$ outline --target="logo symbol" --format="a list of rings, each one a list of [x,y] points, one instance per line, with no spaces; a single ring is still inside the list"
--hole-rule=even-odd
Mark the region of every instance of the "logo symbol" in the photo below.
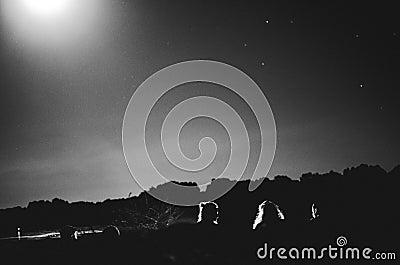
[[[194,60],[174,64],[158,71],[143,82],[136,90],[129,101],[124,117],[122,131],[122,142],[125,159],[131,174],[140,187],[158,199],[171,204],[186,206],[196,205],[203,201],[212,201],[224,195],[241,179],[250,179],[249,192],[254,190],[262,183],[254,180],[267,176],[274,157],[276,145],[276,129],[274,117],[270,106],[263,92],[253,80],[242,71],[228,64],[206,60]],[[229,185],[213,185],[212,191],[200,192],[211,182],[199,183],[206,177],[216,179],[224,176],[232,180]],[[168,188],[151,188],[178,178],[186,180],[197,180],[197,186],[181,185],[176,182],[170,182]],[[197,145],[189,144],[195,151],[190,153],[181,142],[188,138],[195,140]],[[216,136],[214,131],[206,129],[211,126],[216,127],[219,132]],[[187,132],[190,125],[198,130]]]
[[[347,238],[343,236],[339,236],[336,241],[336,242],[339,247],[343,247],[343,246],[347,245]]]

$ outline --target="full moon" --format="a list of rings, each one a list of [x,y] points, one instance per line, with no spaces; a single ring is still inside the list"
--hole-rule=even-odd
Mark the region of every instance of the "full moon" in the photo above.
[[[60,14],[65,11],[66,11],[73,1],[74,0],[22,0],[23,5],[31,12],[36,15],[41,16],[55,16]]]

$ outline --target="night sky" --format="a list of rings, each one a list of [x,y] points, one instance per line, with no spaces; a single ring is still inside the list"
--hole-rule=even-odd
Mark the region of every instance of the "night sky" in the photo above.
[[[362,163],[378,164],[389,171],[400,162],[399,118],[400,108],[400,21],[396,1],[369,2],[365,1],[286,1],[211,1],[87,0],[85,4],[76,2],[60,22],[58,17],[26,17],[22,6],[13,7],[11,3],[23,0],[0,0],[0,80],[1,84],[0,97],[0,208],[20,205],[25,207],[29,201],[59,197],[70,201],[85,200],[95,201],[128,196],[129,191],[135,194],[141,191],[132,178],[125,162],[121,142],[121,129],[124,113],[130,98],[135,90],[147,77],[166,66],[187,60],[208,59],[230,64],[246,72],[262,89],[274,113],[277,129],[277,149],[269,177],[281,174],[298,179],[302,173],[337,171]]]

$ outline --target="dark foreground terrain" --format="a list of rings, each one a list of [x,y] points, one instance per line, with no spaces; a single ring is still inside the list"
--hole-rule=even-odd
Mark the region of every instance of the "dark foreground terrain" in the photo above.
[[[274,228],[251,231],[230,230],[222,226],[217,225],[183,224],[172,226],[168,229],[138,234],[137,232],[122,232],[119,237],[108,237],[101,234],[83,236],[76,240],[48,239],[39,240],[3,241],[0,245],[2,264],[376,264],[376,260],[354,259],[331,259],[326,255],[321,259],[314,260],[313,258],[280,260],[276,255],[271,259],[258,259],[257,254],[257,249],[267,242],[269,248],[289,247],[313,247],[318,250],[329,245],[337,247],[337,232],[326,227],[322,224],[313,224],[307,227],[292,227],[277,223]],[[388,226],[377,231],[348,231],[344,232],[348,241],[346,247],[372,248],[374,252],[396,252],[399,244],[394,244],[396,237],[393,232],[393,227]],[[379,261],[379,264],[396,264],[396,260]]]
[[[214,217],[197,224],[198,207],[175,207],[163,204],[142,193],[141,196],[99,203],[69,203],[59,200],[33,203],[25,208],[19,207],[0,211],[0,236],[6,240],[0,240],[0,264],[243,264],[398,264],[398,242],[400,214],[398,207],[400,166],[388,172],[377,166],[361,166],[343,171],[343,174],[332,172],[325,174],[304,174],[299,181],[280,176],[265,181],[255,192],[248,193],[248,181],[239,182],[230,192],[216,201],[218,205],[218,224],[212,223]],[[37,240],[16,237],[17,228],[21,227],[22,235],[37,231],[58,231],[66,225],[77,227],[81,234],[76,239],[44,238]],[[274,202],[265,204],[264,213],[256,230],[252,227],[260,205],[266,201]],[[111,224],[119,229],[120,235],[101,233],[101,229]],[[346,252],[348,248],[358,248],[359,256],[340,257],[340,251]],[[272,257],[258,258],[257,251],[267,243],[268,254],[272,251]],[[330,246],[335,249],[337,257],[331,258],[326,251],[321,258],[321,250]],[[316,259],[312,253],[302,258],[302,249],[307,247],[316,249]],[[362,257],[362,251],[367,247],[371,249],[368,260]],[[285,253],[279,252],[288,259],[280,259],[277,254],[279,248],[286,248]],[[288,253],[293,247],[299,250],[299,259],[293,251],[291,258]],[[215,180],[210,187],[223,184],[225,180]],[[90,228],[99,232],[89,234],[81,233]],[[377,260],[379,253],[383,253],[386,260]],[[282,210],[282,215],[278,214],[277,209]],[[264,249],[258,254],[264,255]]]

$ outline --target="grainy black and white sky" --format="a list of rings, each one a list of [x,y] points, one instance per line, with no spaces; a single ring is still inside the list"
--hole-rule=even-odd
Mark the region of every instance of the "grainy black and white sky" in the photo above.
[[[339,171],[361,163],[378,164],[389,170],[400,163],[399,117],[400,109],[400,21],[396,1],[369,2],[365,1],[196,1],[106,0],[77,3],[59,25],[56,18],[33,18],[30,24],[19,8],[10,8],[9,0],[1,0],[0,51],[0,123],[0,208],[20,205],[25,206],[30,201],[58,197],[72,201],[83,200],[94,201],[127,196],[129,192],[137,193],[141,190],[132,179],[125,163],[121,143],[121,128],[125,108],[136,87],[153,73],[171,64],[191,59],[210,59],[230,64],[244,71],[257,82],[268,99],[275,116],[278,136],[277,150],[270,175],[284,174],[297,179],[305,172]]]

